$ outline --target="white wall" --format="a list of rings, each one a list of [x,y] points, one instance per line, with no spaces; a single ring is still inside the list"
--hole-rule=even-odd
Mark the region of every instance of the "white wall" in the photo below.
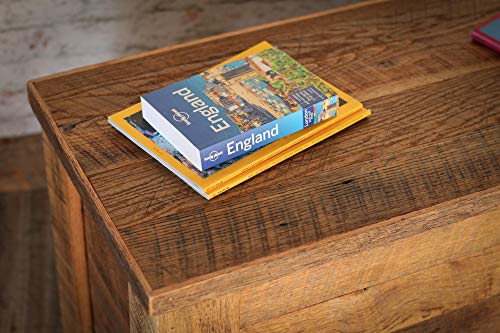
[[[121,0],[0,0],[0,137],[6,137],[38,133],[40,129],[27,101],[25,86],[27,80],[65,70],[108,60],[121,56],[137,53],[168,45],[182,42],[258,24],[301,15],[355,2],[360,0],[323,0],[313,1],[301,0],[279,1],[203,0],[199,1]]]

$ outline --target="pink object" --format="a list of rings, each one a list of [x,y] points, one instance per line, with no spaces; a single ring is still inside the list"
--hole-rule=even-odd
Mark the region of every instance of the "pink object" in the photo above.
[[[484,22],[475,28],[474,29],[471,35],[474,40],[488,47],[498,53],[500,53],[500,13],[490,19]]]

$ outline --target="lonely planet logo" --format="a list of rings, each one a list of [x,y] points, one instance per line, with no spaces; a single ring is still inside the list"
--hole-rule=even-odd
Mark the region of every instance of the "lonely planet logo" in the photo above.
[[[188,119],[189,119],[189,114],[188,114],[185,112],[180,112],[175,109],[172,109],[173,114],[173,119],[177,122],[183,122],[187,125],[189,125],[191,124]]]
[[[219,156],[223,154],[223,152],[221,151],[219,152],[215,151],[211,151],[209,155],[203,159],[205,160],[203,161],[209,161],[213,162],[217,160]]]

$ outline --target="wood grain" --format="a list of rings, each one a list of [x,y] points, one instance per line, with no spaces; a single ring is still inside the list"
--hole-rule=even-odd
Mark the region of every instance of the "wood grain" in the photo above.
[[[234,294],[228,295],[213,299],[203,301],[197,304],[176,309],[157,316],[150,316],[148,310],[137,297],[131,288],[129,288],[130,320],[130,332],[159,333],[173,332],[178,333],[233,332],[240,332],[240,315],[239,313],[240,303],[239,294]]]
[[[245,187],[241,187],[224,196],[209,202],[201,202],[197,208],[192,208],[187,211],[169,213],[163,210],[160,203],[168,199],[167,193],[173,186],[165,181],[166,176],[158,176],[157,181],[141,187],[140,176],[127,178],[131,181],[125,187],[143,191],[152,199],[141,202],[148,207],[141,209],[132,207],[129,216],[141,214],[155,204],[163,215],[151,213],[152,217],[120,230],[131,251],[154,287],[160,287],[166,282],[180,283],[185,280],[286,250],[323,238],[358,228],[427,207],[434,204],[486,189],[492,184],[497,184],[500,180],[498,165],[491,157],[500,147],[500,127],[493,127],[430,145],[424,145],[382,158],[330,170],[328,161],[315,169],[305,166],[306,170],[321,170],[324,178],[317,184],[315,174],[289,178],[289,171],[262,184],[255,191],[247,192]],[[162,258],[164,270],[158,271],[158,257]],[[286,164],[293,167],[295,158]],[[194,198],[191,204],[203,199]],[[253,187],[253,180],[245,184]],[[289,205],[282,205],[284,197]],[[255,202],[254,206],[248,206],[247,202]],[[490,139],[490,145],[485,142],[485,137]],[[124,192],[112,194],[116,197]],[[304,191],[310,195],[303,196]]]
[[[460,221],[450,225],[430,230],[414,236],[344,258],[324,263],[319,266],[307,268],[247,290],[241,293],[241,319],[242,326],[250,326],[258,322],[289,313],[344,295],[408,275],[448,261],[453,261],[480,251],[500,244],[500,229],[496,224],[500,215],[500,208],[493,211]]]
[[[46,137],[43,141],[50,209],[51,222],[59,290],[59,300],[62,316],[62,324],[65,332],[92,332],[92,321],[90,303],[86,253],[84,235],[81,199]]]
[[[82,199],[92,210],[93,216],[101,226],[103,231],[113,244],[112,249],[129,278],[129,282],[133,284],[144,302],[147,302],[147,295],[151,289],[147,281],[123,242],[112,222],[99,201],[98,197],[78,163],[72,154],[66,155],[62,152],[69,151],[69,147],[59,131],[53,132],[44,132],[44,134],[49,133],[52,135],[44,136],[46,142],[50,143],[51,147],[58,156],[66,156],[67,158],[60,159],[64,169],[72,179],[74,184]],[[28,81],[28,86],[31,92],[28,96],[33,109],[36,115],[40,115],[39,121],[48,128],[56,128],[55,121],[49,117],[42,116],[46,108],[45,104],[36,90],[32,89],[33,83]]]
[[[499,266],[500,256],[500,245],[473,254],[469,257],[462,258],[431,267],[413,274],[350,293],[326,302],[245,328],[241,332],[302,332],[306,331],[323,332],[331,332],[332,327],[339,331],[346,332],[354,332],[365,331],[373,332],[390,331],[412,325],[421,321],[483,300],[493,296],[500,292]]]
[[[240,304],[239,294],[235,294],[231,294],[213,299],[206,300],[197,304],[171,311],[158,316],[158,332],[164,333],[168,332],[189,333],[218,332],[232,333],[240,331],[240,316],[239,312]]]
[[[495,53],[470,41],[470,29],[500,9],[496,0],[442,2],[437,0],[403,1],[376,1],[172,47],[31,81],[28,85],[30,103],[95,222],[96,250],[104,243],[126,278],[118,283],[121,301],[127,297],[126,279],[132,287],[134,304],[139,303],[144,311],[178,330],[198,329],[212,320],[216,328],[234,331],[239,324],[247,331],[307,330],[311,326],[323,331],[364,311],[361,323],[374,330],[405,328],[485,300],[497,294],[497,223],[500,168],[497,155],[500,150],[500,61]],[[209,202],[205,200],[109,126],[105,117],[138,101],[141,94],[189,76],[264,39],[270,41],[325,78],[363,101],[374,116],[290,159]],[[323,280],[327,282],[316,291],[307,289],[304,284]],[[388,311],[377,318],[382,301],[378,296],[386,296]],[[109,279],[101,266],[94,267],[96,279]],[[379,263],[385,258],[393,258],[394,266]],[[289,298],[281,291],[292,290],[296,298]],[[222,322],[219,316],[227,310],[230,314]]]
[[[306,245],[280,254],[254,261],[251,265],[246,265],[222,271],[158,290],[153,297],[151,306],[154,314],[173,308],[182,307],[200,300],[213,298],[248,288],[255,288],[306,268],[319,267],[332,261],[338,261],[353,255],[358,255],[366,251],[379,247],[389,246],[390,243],[420,234],[432,229],[452,224],[467,218],[472,218],[498,209],[500,187],[495,188],[466,196],[369,226],[361,228]],[[262,300],[263,306],[269,302]]]
[[[129,293],[129,307],[130,329],[130,333],[152,333],[157,332],[158,326],[157,318],[149,316],[149,312],[147,308],[135,294],[130,284],[128,289]]]
[[[83,220],[85,227],[85,242],[91,302],[93,325],[94,332],[128,332],[129,328],[129,303],[128,282],[127,275],[115,254],[110,247],[111,244],[99,224],[95,222],[95,218],[91,214],[88,209],[84,208],[83,213]]]
[[[480,302],[452,311],[440,316],[434,317],[411,326],[397,331],[399,333],[440,332],[461,333],[482,332],[486,333],[495,332],[500,326],[500,294],[497,295]]]

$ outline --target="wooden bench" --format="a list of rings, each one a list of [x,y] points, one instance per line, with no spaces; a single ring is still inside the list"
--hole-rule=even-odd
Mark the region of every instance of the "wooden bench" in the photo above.
[[[498,0],[428,1],[373,1],[186,43],[42,78],[28,82],[30,103],[44,129],[44,143],[63,326],[67,332],[241,332],[426,331],[449,327],[453,331],[493,331],[500,326],[500,163],[500,60],[494,52],[470,41],[471,28],[500,10]],[[363,102],[374,114],[369,118],[208,202],[109,125],[106,117],[139,101],[140,95],[193,75],[263,40],[267,40]]]

